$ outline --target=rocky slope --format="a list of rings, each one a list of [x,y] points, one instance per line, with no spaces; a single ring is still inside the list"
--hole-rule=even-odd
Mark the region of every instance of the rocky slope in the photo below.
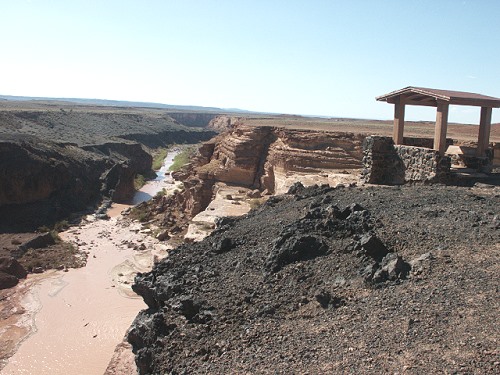
[[[221,220],[216,231],[202,242],[180,246],[149,273],[138,275],[133,289],[143,297],[149,308],[138,315],[128,336],[141,374],[205,374],[366,373],[472,373],[495,374],[500,370],[498,351],[498,257],[500,253],[498,231],[500,226],[498,206],[500,196],[497,188],[472,189],[440,186],[425,186],[346,188],[314,187],[305,189],[296,184],[288,195],[273,197],[262,207],[241,218]]]
[[[0,108],[0,135],[35,136],[44,140],[49,140],[59,143],[74,143],[80,146],[98,144],[112,140],[119,143],[124,139],[138,142],[149,147],[158,147],[176,143],[195,143],[199,141],[208,139],[216,134],[212,131],[200,127],[186,126],[181,122],[169,116],[168,112],[151,109],[130,109],[107,107],[64,106],[60,107],[48,105],[42,108]],[[184,115],[189,121],[189,114]]]
[[[178,123],[186,126],[203,128],[207,127],[211,127],[210,124],[219,117],[224,117],[226,116],[211,113],[207,113],[195,112],[191,113],[187,112],[169,112],[168,116],[172,118],[178,122]]]

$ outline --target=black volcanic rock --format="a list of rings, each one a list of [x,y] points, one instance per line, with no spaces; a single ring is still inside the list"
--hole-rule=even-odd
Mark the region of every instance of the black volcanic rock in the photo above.
[[[12,287],[16,285],[20,279],[26,278],[27,274],[26,270],[22,266],[17,260],[11,257],[0,257],[0,289],[4,289]]]
[[[132,143],[109,143],[86,150],[71,144],[59,144],[46,141],[32,140],[0,140],[0,231],[19,230],[28,230],[52,223],[74,212],[83,210],[98,203],[103,197],[112,195],[115,201],[124,201],[133,194],[133,180],[137,173],[146,174],[150,169],[152,157],[139,145]]]
[[[491,332],[495,332],[498,318],[497,279],[498,233],[491,225],[500,200],[492,190],[473,192],[467,189],[441,186],[414,186],[398,188],[335,189],[324,187],[300,188],[293,194],[277,197],[243,217],[231,220],[201,242],[183,245],[174,250],[149,273],[137,275],[133,289],[143,296],[149,308],[140,313],[133,324],[129,336],[141,374],[268,373],[341,373],[347,370],[357,373],[397,372],[411,361],[411,373],[469,372],[496,373],[495,354],[497,345]],[[430,208],[441,214],[429,219],[425,212]],[[427,347],[432,347],[444,355],[437,356]],[[405,259],[412,259],[413,270]],[[229,251],[213,252],[219,247]],[[230,239],[231,246],[223,246]]]

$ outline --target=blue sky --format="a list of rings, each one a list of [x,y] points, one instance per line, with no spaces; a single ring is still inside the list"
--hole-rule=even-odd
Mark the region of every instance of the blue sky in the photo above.
[[[500,98],[500,0],[349,0],[341,1],[302,0],[196,0],[158,1],[0,0],[0,34],[2,38],[0,60],[0,94],[9,95],[95,98],[209,106],[295,114],[384,119],[392,118],[394,106],[374,101],[375,97],[408,85],[475,92]],[[450,107],[450,121],[478,123],[480,110],[475,107]],[[411,107],[407,109],[407,119],[434,120],[434,108]],[[500,122],[500,108],[493,111],[493,122]]]

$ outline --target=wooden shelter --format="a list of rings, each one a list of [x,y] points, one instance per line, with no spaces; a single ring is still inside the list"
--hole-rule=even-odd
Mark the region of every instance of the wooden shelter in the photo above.
[[[409,86],[405,88],[377,97],[376,101],[385,101],[395,105],[393,137],[395,144],[403,144],[405,105],[411,105],[430,106],[437,107],[437,111],[434,141],[434,149],[439,151],[442,156],[445,152],[449,105],[456,105],[477,106],[481,107],[480,121],[478,139],[478,146],[476,152],[476,156],[484,156],[485,152],[489,145],[489,141],[491,126],[492,108],[500,108],[500,98],[493,97],[472,93],[456,91],[442,90]]]

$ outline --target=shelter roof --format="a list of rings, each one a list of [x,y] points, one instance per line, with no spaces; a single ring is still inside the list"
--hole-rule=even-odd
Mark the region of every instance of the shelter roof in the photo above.
[[[403,100],[405,104],[413,105],[436,106],[438,101],[443,101],[455,105],[481,106],[484,107],[500,107],[500,98],[493,97],[474,93],[447,90],[443,90],[427,88],[408,86],[408,87],[380,96],[375,99],[378,101],[385,101],[389,103],[394,103],[398,98]]]

